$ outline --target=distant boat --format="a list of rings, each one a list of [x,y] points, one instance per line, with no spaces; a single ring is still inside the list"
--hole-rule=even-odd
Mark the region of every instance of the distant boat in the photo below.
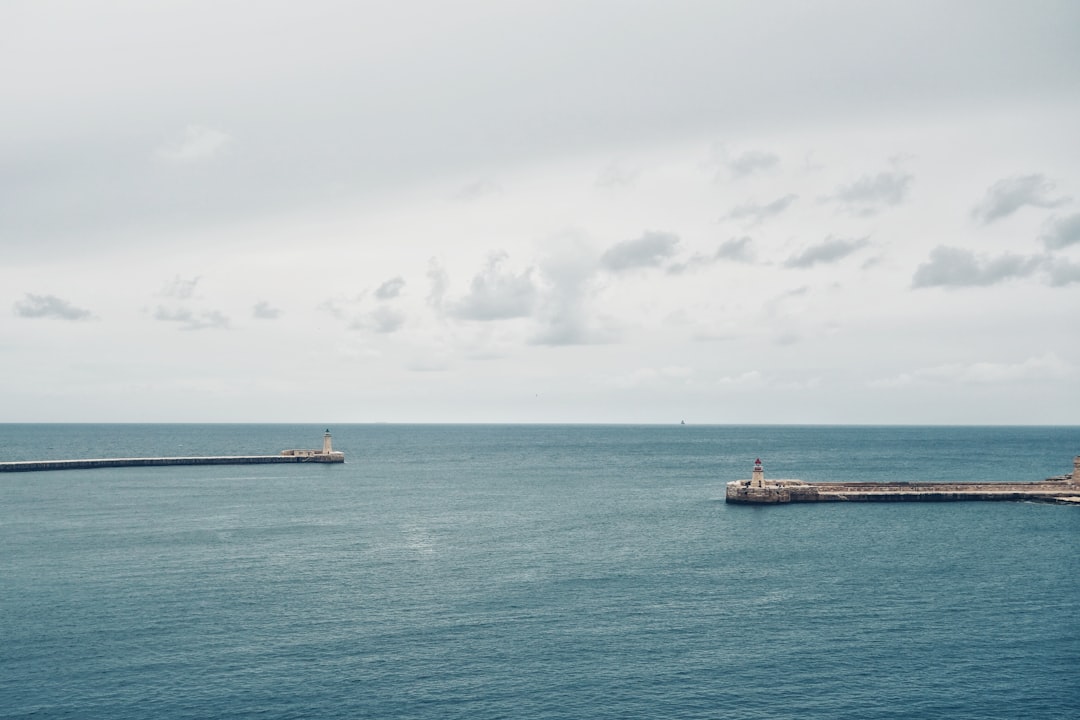
[[[679,424],[684,425],[686,424],[684,420]]]

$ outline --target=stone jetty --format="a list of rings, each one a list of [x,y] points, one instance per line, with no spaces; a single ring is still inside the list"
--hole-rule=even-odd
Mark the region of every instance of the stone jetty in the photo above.
[[[126,467],[143,467],[213,465],[235,465],[301,463],[344,463],[344,453],[332,449],[331,433],[328,428],[324,435],[322,449],[285,450],[276,455],[164,457],[113,458],[0,462],[0,472],[19,472]]]
[[[730,503],[753,504],[774,504],[820,502],[927,502],[950,501],[1034,501],[1068,503],[1080,503],[1080,455],[1074,458],[1074,472],[1037,482],[947,483],[925,482],[862,483],[858,482],[807,482],[795,479],[765,479],[760,458],[755,463],[751,479],[729,482],[726,487],[726,501]]]

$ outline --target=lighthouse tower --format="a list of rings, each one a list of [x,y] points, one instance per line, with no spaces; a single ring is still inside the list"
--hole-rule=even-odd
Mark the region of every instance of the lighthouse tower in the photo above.
[[[752,473],[751,486],[757,488],[764,488],[764,479],[762,463],[759,457],[755,461]]]
[[[322,454],[328,455],[332,453],[332,440],[330,431],[326,428],[323,439],[323,443]]]

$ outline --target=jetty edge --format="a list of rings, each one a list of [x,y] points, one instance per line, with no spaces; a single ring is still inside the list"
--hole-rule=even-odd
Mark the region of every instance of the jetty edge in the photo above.
[[[828,502],[926,502],[959,501],[1035,501],[1068,504],[1080,504],[1080,455],[1074,458],[1074,472],[1034,482],[988,482],[984,483],[916,482],[873,483],[869,482],[807,482],[795,479],[765,479],[761,459],[755,461],[751,479],[729,482],[726,486],[726,502],[738,504],[774,504]]]
[[[322,449],[286,449],[276,455],[161,457],[112,458],[56,460],[41,460],[0,462],[0,472],[20,472],[127,467],[149,467],[172,466],[274,464],[295,463],[345,463],[344,452],[333,451],[331,434],[328,428],[323,437]]]

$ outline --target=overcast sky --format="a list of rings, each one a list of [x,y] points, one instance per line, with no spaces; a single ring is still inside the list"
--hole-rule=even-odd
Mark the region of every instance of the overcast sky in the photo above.
[[[1080,415],[1080,3],[1069,1],[640,2],[587,0],[415,2],[190,2],[6,0],[0,14],[0,421],[863,423],[1077,424]]]

